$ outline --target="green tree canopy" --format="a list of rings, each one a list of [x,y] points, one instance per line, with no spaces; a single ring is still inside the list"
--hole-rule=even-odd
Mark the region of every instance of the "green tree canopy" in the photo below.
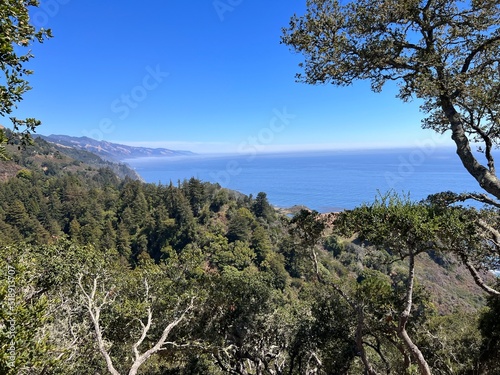
[[[292,17],[289,27],[283,30],[282,42],[305,56],[305,62],[299,65],[304,68],[304,72],[297,75],[298,80],[311,84],[331,83],[337,86],[351,85],[355,80],[369,80],[374,91],[379,92],[387,81],[398,81],[400,89],[398,97],[406,102],[416,97],[423,101],[422,109],[428,115],[423,121],[423,126],[441,133],[450,130],[460,158],[465,167],[485,191],[500,199],[500,181],[497,176],[492,150],[500,140],[500,68],[500,3],[492,0],[443,1],[427,0],[362,0],[343,3],[333,0],[308,0],[305,15]],[[487,158],[483,166],[470,149],[472,142],[480,142]]]
[[[31,89],[26,77],[33,73],[25,65],[33,56],[28,47],[36,42],[42,43],[45,38],[51,37],[51,30],[37,29],[30,22],[29,11],[30,7],[37,7],[40,3],[35,0],[24,0],[22,1],[1,1],[0,6],[0,65],[3,75],[0,79],[0,116],[10,115],[22,98],[25,93]],[[21,119],[10,117],[15,132],[20,132],[21,142],[27,142],[30,134],[41,122],[33,118]],[[3,128],[0,128],[0,145],[9,140]],[[5,151],[3,146],[0,150],[0,157],[5,157]]]

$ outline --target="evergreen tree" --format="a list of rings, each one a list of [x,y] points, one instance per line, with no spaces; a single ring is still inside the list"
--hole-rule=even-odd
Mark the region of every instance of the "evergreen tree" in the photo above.
[[[187,186],[187,194],[192,211],[195,217],[199,216],[201,210],[205,200],[205,192],[204,185],[198,180],[193,177],[188,180]]]
[[[248,242],[250,239],[252,231],[255,221],[251,212],[246,208],[243,207],[238,209],[230,219],[228,225],[227,237],[230,242],[239,241]]]
[[[258,218],[262,218],[267,221],[273,218],[274,211],[267,199],[267,194],[263,192],[259,192],[257,195],[253,204],[252,210],[256,217]]]

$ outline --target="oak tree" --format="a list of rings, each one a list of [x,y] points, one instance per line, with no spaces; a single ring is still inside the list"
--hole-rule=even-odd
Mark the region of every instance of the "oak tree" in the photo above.
[[[500,141],[500,4],[492,0],[441,1],[431,0],[365,0],[346,2],[331,0],[308,0],[306,13],[302,16],[292,16],[289,27],[283,30],[282,42],[303,55],[305,60],[301,65],[305,71],[297,75],[298,80],[309,84],[330,83],[337,86],[347,86],[358,80],[369,80],[374,92],[380,92],[387,81],[396,81],[399,85],[399,98],[406,102],[416,97],[423,102],[421,108],[427,115],[422,122],[423,127],[442,133],[449,130],[456,145],[457,153],[466,169],[486,192],[500,199],[500,181],[497,175],[493,150]],[[484,164],[476,157],[471,148],[471,144],[479,142],[486,158]]]
[[[406,357],[405,361],[409,366],[411,359],[417,364],[421,374],[430,375],[431,371],[430,367],[421,350],[412,338],[409,331],[410,321],[415,313],[415,303],[414,299],[416,290],[415,273],[415,265],[417,256],[435,248],[442,224],[440,215],[436,215],[432,206],[419,204],[394,196],[387,196],[379,198],[370,206],[364,205],[353,210],[341,213],[338,218],[336,230],[347,238],[356,235],[359,239],[386,251],[390,258],[407,262],[407,275],[403,283],[404,296],[400,300],[400,304],[396,307],[396,311],[390,313],[387,317],[395,334],[404,347],[401,353]],[[377,281],[375,289],[380,293],[383,289]],[[394,279],[398,275],[390,275]],[[394,285],[398,283],[393,280]]]
[[[42,43],[45,39],[51,37],[51,31],[42,28],[38,29],[31,22],[29,12],[31,7],[37,7],[40,3],[36,0],[24,0],[20,1],[1,1],[0,6],[0,68],[3,74],[0,80],[0,116],[10,116],[22,99],[24,94],[31,89],[26,77],[33,73],[26,65],[33,56],[29,47],[36,42]],[[27,143],[30,135],[41,122],[33,118],[21,119],[10,117],[13,124],[13,130],[19,134],[21,143]],[[4,128],[0,126],[0,158],[6,158],[5,150],[1,145],[9,140]]]

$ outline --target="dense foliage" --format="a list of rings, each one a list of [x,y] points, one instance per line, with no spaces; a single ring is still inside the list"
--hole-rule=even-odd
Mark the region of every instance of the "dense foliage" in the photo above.
[[[494,373],[498,351],[494,321],[495,302],[481,314],[470,294],[451,313],[443,314],[439,302],[425,287],[427,280],[417,272],[411,288],[411,304],[408,304],[408,251],[414,249],[416,269],[421,261],[440,274],[452,270],[467,278],[454,253],[436,240],[455,217],[435,202],[413,203],[392,198],[334,217],[304,210],[291,217],[280,214],[270,205],[264,192],[250,197],[195,179],[163,185],[147,184],[129,178],[119,179],[109,168],[94,169],[79,161],[78,168],[62,155],[63,164],[55,163],[52,172],[42,167],[44,158],[27,164],[0,186],[0,242],[2,278],[0,292],[3,303],[0,342],[2,354],[1,373],[66,374],[99,373],[124,374],[285,374],[414,373],[418,362],[401,334],[406,332],[434,374]],[[14,157],[19,162],[29,160],[30,149]],[[341,240],[355,232],[364,243]],[[484,215],[478,211],[459,209],[461,215]],[[332,217],[335,222],[335,235],[331,232]],[[480,288],[471,293],[482,295]],[[406,319],[402,330],[403,311]]]
[[[0,301],[0,374],[200,374],[279,375],[348,374],[498,374],[500,367],[499,285],[489,270],[499,269],[499,205],[483,195],[438,194],[418,203],[389,194],[371,204],[330,216],[305,209],[290,217],[272,208],[264,192],[249,197],[194,178],[163,185],[141,183],[127,167],[104,164],[91,154],[58,147],[40,140],[24,152],[11,147],[11,162],[0,161]],[[377,91],[387,79],[403,79],[401,98],[408,99],[413,93],[427,101],[428,123],[439,131],[450,125],[462,157],[485,189],[495,195],[496,176],[490,150],[497,135],[497,89],[498,3],[478,0],[466,5],[448,1],[361,1],[342,6],[334,1],[310,0],[306,17],[293,19],[284,41],[308,55],[307,79],[313,83],[331,80],[337,84],[349,84],[355,78],[370,78]],[[30,74],[22,66],[32,55],[17,56],[14,44],[25,46],[50,34],[30,27],[27,6],[37,6],[37,1],[5,1],[0,6],[0,58],[9,86],[0,86],[0,115],[8,113],[29,87],[20,74]],[[467,134],[486,143],[487,169],[470,161]],[[476,210],[455,204],[470,197],[497,205],[495,209]],[[423,39],[414,43],[406,39],[408,30],[421,32]],[[37,120],[13,121],[32,130]],[[1,129],[0,144],[7,132]]]

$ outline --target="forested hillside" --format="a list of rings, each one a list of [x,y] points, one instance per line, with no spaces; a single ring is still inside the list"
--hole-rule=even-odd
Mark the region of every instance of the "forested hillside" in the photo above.
[[[398,321],[408,306],[408,244],[403,241],[409,238],[424,246],[415,253],[416,278],[404,332],[421,351],[435,374],[498,373],[498,330],[495,316],[498,306],[486,307],[486,293],[476,286],[456,252],[445,250],[445,244],[428,245],[435,230],[444,239],[443,229],[474,215],[492,217],[474,210],[458,208],[451,213],[433,202],[412,203],[396,197],[334,216],[303,210],[291,217],[280,214],[270,205],[264,192],[249,197],[194,178],[165,185],[148,184],[128,178],[120,179],[110,168],[73,170],[69,157],[51,155],[53,166],[38,161],[41,149],[22,150],[14,158],[19,171],[0,185],[0,243],[2,276],[0,290],[3,303],[0,342],[2,347],[1,374],[363,374],[370,368],[376,373],[414,373],[419,367],[403,337]],[[381,230],[387,242],[376,239]],[[13,162],[2,162],[1,169]]]
[[[199,375],[456,374],[465,375],[500,374],[500,282],[493,274],[500,271],[500,184],[493,151],[500,142],[499,78],[500,10],[498,1],[306,1],[304,15],[293,15],[280,40],[304,57],[296,78],[304,83],[348,86],[359,80],[370,81],[372,91],[380,92],[386,82],[398,83],[400,100],[420,102],[423,128],[450,134],[461,162],[483,192],[441,192],[419,202],[394,194],[381,195],[373,203],[327,216],[303,208],[288,215],[274,209],[263,192],[249,197],[194,178],[165,185],[146,184],[126,166],[105,162],[95,155],[63,145],[54,145],[31,137],[42,122],[30,114],[50,117],[56,110],[61,117],[51,119],[54,125],[73,118],[73,130],[87,126],[88,119],[103,119],[92,133],[107,134],[115,128],[115,119],[101,117],[103,106],[112,98],[109,109],[132,137],[143,133],[136,123],[150,124],[148,131],[156,142],[173,123],[188,139],[193,135],[215,147],[234,143],[254,155],[258,150],[291,145],[321,148],[335,140],[335,144],[393,139],[398,147],[408,134],[394,135],[389,115],[378,121],[370,104],[361,95],[337,101],[338,118],[349,115],[344,125],[353,129],[352,140],[339,137],[343,131],[332,131],[332,119],[316,107],[302,120],[297,116],[313,102],[323,104],[323,98],[305,90],[291,98],[289,86],[269,70],[270,65],[289,72],[282,55],[273,54],[268,26],[284,4],[251,2],[240,8],[225,25],[207,23],[203,9],[184,2],[159,3],[153,8],[122,1],[118,18],[115,9],[94,3],[90,13],[84,2],[0,1],[0,118],[11,121],[13,132],[0,125],[0,375],[162,374]],[[83,38],[64,39],[59,51],[69,57],[63,67],[55,60],[40,72],[46,85],[22,109],[17,107],[30,89],[32,47],[53,36],[42,24],[59,24],[61,33],[73,29],[83,13],[94,29]],[[289,98],[295,108],[272,109],[273,116],[254,138],[255,119],[269,118],[269,98]],[[437,145],[432,137],[423,142],[410,167],[418,166]],[[213,2],[221,22],[242,2]],[[129,47],[131,40],[142,41],[141,61],[156,62],[137,72],[137,50]],[[103,67],[87,74],[73,74],[88,57]],[[252,86],[248,86],[248,75],[233,59],[243,56],[253,65]],[[168,80],[174,91],[156,90],[170,75],[161,64],[168,59],[174,78]],[[281,141],[272,140],[293,122],[293,129],[306,129],[309,133],[289,131]],[[193,51],[202,51],[205,61],[217,61],[217,66],[191,59]],[[189,53],[171,54],[171,37]],[[481,210],[461,205],[471,199],[487,205]],[[111,73],[104,64],[114,57],[121,68]],[[131,153],[109,143],[105,146],[122,157]],[[397,121],[397,127],[416,121],[405,113]],[[109,32],[126,29],[130,37],[118,39]],[[102,148],[86,137],[81,148]],[[221,86],[229,94],[221,107],[219,95]],[[351,116],[362,108],[367,114],[362,121]],[[86,56],[71,53],[68,41]],[[177,22],[166,22],[164,17],[174,14]],[[151,155],[151,149],[141,149],[137,155]],[[229,135],[238,123],[237,140]],[[161,24],[163,33],[147,31]],[[227,130],[226,139],[212,138]],[[112,38],[117,43],[94,43]],[[242,8],[256,6],[255,14]],[[233,43],[249,39],[260,43]],[[205,38],[192,38],[201,30]],[[90,117],[80,116],[83,107]],[[250,135],[241,144],[241,134]]]
[[[141,179],[141,177],[132,169],[121,163],[107,161],[102,159],[95,154],[79,149],[60,145],[48,142],[40,138],[33,139],[27,148],[20,140],[15,138],[11,131],[5,129],[6,136],[12,138],[11,144],[4,146],[8,154],[7,158],[3,160],[2,167],[0,171],[0,182],[14,176],[23,168],[40,173],[47,176],[54,176],[69,172],[87,175],[95,174],[98,169],[105,168],[111,169],[112,173],[121,178],[128,177],[134,179]]]

